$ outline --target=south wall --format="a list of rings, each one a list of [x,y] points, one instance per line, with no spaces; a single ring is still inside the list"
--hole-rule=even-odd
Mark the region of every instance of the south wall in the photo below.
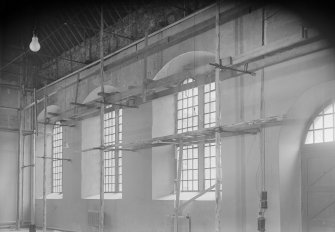
[[[334,53],[330,50],[325,50],[257,71],[255,78],[247,75],[221,82],[221,104],[223,123],[229,124],[245,120],[251,120],[260,118],[260,86],[261,74],[265,79],[265,116],[279,116],[287,113],[296,100],[306,91],[314,86],[334,79]],[[156,186],[153,180],[160,173],[155,167],[155,157],[160,153],[154,149],[147,149],[134,152],[124,152],[123,170],[124,182],[123,199],[105,200],[106,231],[171,231],[171,216],[173,212],[173,200],[158,200],[153,197],[153,190]],[[222,230],[247,231],[255,231],[257,227],[257,217],[259,209],[259,138],[256,134],[222,139],[223,163],[223,196],[221,222]],[[98,133],[83,134],[82,122],[78,122],[75,128],[64,128],[64,140],[67,145],[62,155],[72,159],[71,163],[64,164],[63,199],[47,199],[47,227],[59,228],[71,231],[85,231],[90,230],[87,224],[87,211],[99,209],[99,199],[82,199],[81,186],[83,174],[82,165],[82,136],[97,138]],[[266,184],[268,192],[269,208],[266,213],[268,231],[301,231],[300,203],[289,206],[292,202],[288,199],[281,199],[281,177],[291,173],[281,173],[279,163],[279,139],[281,126],[266,128]],[[262,12],[258,9],[242,17],[221,25],[221,57],[239,55],[261,46]],[[124,109],[124,142],[132,142],[148,139],[157,134],[157,124],[162,121],[162,109],[158,105],[171,104],[169,96],[142,105],[137,109]],[[186,52],[193,51],[206,51],[214,53],[215,37],[215,30],[213,29],[149,56],[148,61],[148,75],[151,79],[170,60]],[[301,20],[280,10],[280,12],[268,20],[266,35],[268,44],[292,35],[300,34]],[[106,72],[106,83],[123,90],[129,86],[140,85],[143,72],[143,61],[139,60],[131,64],[114,68]],[[192,219],[192,230],[196,232],[207,230],[214,230],[215,205],[213,199],[193,202],[185,210],[184,214],[189,214]],[[151,42],[182,30],[195,23],[214,16],[216,8],[211,8],[179,24],[159,33],[151,38]],[[58,105],[62,110],[68,109],[75,96],[75,84],[50,97],[50,104]],[[99,85],[99,77],[95,75],[80,82],[78,99],[81,103],[89,93]],[[42,226],[42,200],[37,200],[37,224]],[[131,47],[112,57],[107,63],[135,51],[135,47]],[[74,76],[48,88],[48,92],[68,84]],[[173,149],[165,148],[167,163],[173,162],[174,157]],[[81,78],[90,75],[99,68],[97,66],[80,73]],[[286,224],[281,217],[286,214],[292,215],[290,226]],[[270,15],[275,9],[268,7],[266,13]],[[170,116],[174,109],[164,108]],[[184,230],[186,230],[186,221],[181,221]],[[299,180],[295,188],[300,189]]]
[[[18,171],[18,151],[19,143],[18,120],[18,111],[17,111],[19,99],[18,88],[6,87],[6,83],[0,87],[0,105],[8,108],[1,108],[0,111],[0,207],[0,227],[7,227],[15,224],[17,217]],[[20,185],[24,186],[20,188],[20,205],[19,210],[22,223],[26,225],[30,222],[30,176],[31,172],[30,168],[23,168],[23,179],[20,179]],[[23,141],[24,147],[24,153],[21,152],[21,160],[20,167],[30,164],[30,152],[31,136],[25,136]],[[24,125],[27,130],[30,126],[30,113],[28,110],[24,117],[25,124]]]

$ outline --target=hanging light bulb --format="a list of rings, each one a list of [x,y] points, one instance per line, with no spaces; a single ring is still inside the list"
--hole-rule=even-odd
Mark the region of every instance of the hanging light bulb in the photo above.
[[[38,41],[38,37],[34,34],[33,35],[32,40],[29,46],[30,50],[34,52],[38,52],[39,51],[41,46],[40,45]]]

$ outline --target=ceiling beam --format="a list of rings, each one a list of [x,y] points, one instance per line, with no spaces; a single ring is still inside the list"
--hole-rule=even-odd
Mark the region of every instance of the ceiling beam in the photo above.
[[[107,28],[109,26],[107,22],[106,23],[105,18],[103,18],[104,29],[105,28]],[[94,8],[96,11],[98,16],[100,16],[101,13],[99,8],[95,7]],[[105,11],[103,6],[102,10]],[[102,15],[105,17],[105,14]]]
[[[78,26],[79,24],[81,28],[84,29],[83,41],[87,40],[85,39],[91,34],[89,33],[88,33],[86,28],[83,26],[82,21],[79,17],[80,13],[76,14],[75,15],[72,19],[71,23],[74,23],[72,24],[77,25],[78,22]],[[81,32],[79,29],[78,32]]]
[[[52,39],[51,40],[49,36],[48,38],[48,34],[45,32],[45,28],[43,27],[41,27],[41,33],[42,31],[45,35],[46,40],[45,38],[41,43],[44,47],[44,45],[47,46],[50,44],[53,46],[54,50],[56,50],[56,54],[61,54],[62,50],[61,50],[57,47]],[[55,52],[51,53],[54,54],[54,53]]]
[[[65,24],[66,28],[70,31],[70,33],[76,41],[76,47],[78,44],[79,46],[81,42],[77,37],[73,31],[70,25],[66,22]]]
[[[64,52],[62,51],[65,51],[69,48],[64,47],[64,45],[55,37],[57,36],[56,31],[57,33],[60,29],[60,27],[55,30],[50,29],[49,25],[47,23],[45,26],[51,33],[49,34],[51,38],[51,35],[53,35],[54,39],[53,41],[56,41],[59,47],[60,47],[60,52],[61,50],[60,54]]]
[[[126,6],[126,5],[121,2],[120,5],[121,3],[121,5],[124,9],[127,14],[127,15],[132,13]]]
[[[119,19],[121,22],[122,23],[124,23],[123,19],[118,11],[115,7],[112,7],[112,8],[116,13],[118,15]]]
[[[72,32],[75,37],[74,33],[75,34],[78,34],[80,38],[79,40],[78,38],[77,40],[79,45],[82,42],[85,41],[85,31],[83,36],[83,34],[82,34],[80,30],[77,29],[79,28],[73,27],[74,28],[73,32]],[[67,24],[67,26],[70,27],[69,23],[71,24],[74,20],[75,19],[74,16],[71,20],[67,14],[64,16],[68,19]],[[81,41],[80,43],[80,39],[81,39]]]
[[[110,15],[109,10],[109,6],[105,6],[104,9],[104,20],[108,21],[108,26],[112,26],[114,23],[114,18]]]
[[[93,13],[91,8],[88,8],[87,11],[93,19],[96,24],[96,28],[99,28],[100,27],[100,23],[99,22],[96,18],[94,14],[95,13]]]
[[[107,14],[112,20],[114,25],[115,23],[116,25],[117,21],[114,16],[110,9],[110,8],[113,6],[109,7],[106,8]]]
[[[75,46],[80,44],[80,40],[78,39],[76,35],[75,36],[70,26],[62,13],[60,13],[58,18],[60,18],[60,20],[57,20],[63,25],[65,26],[63,27],[62,28],[66,35],[67,35],[66,30],[69,31],[72,36],[76,42],[76,44],[74,43],[72,43],[72,38],[70,36],[68,37],[71,42],[72,46],[74,44],[73,48],[74,46],[75,48]]]
[[[84,18],[86,22],[86,24],[88,24],[90,29],[93,31],[95,31],[95,28],[99,28],[99,25],[95,26],[94,26],[88,18],[86,12],[81,9],[80,8],[81,14]],[[93,32],[91,36],[95,35],[97,33]]]
[[[61,29],[59,29],[63,31],[63,33],[59,35],[61,35],[61,39],[65,42],[64,43],[68,44],[67,42],[68,40],[70,44],[71,44],[69,49],[67,50],[69,50],[74,47],[75,47],[75,45],[71,38],[68,34],[66,30],[65,29],[65,23],[62,23],[62,20],[61,22],[58,18],[57,20],[61,25]],[[65,37],[66,37],[66,39],[62,39]],[[63,38],[62,36],[63,34]]]
[[[45,40],[43,44],[41,42],[41,49],[47,49],[52,56],[56,55],[55,54],[54,50],[50,48],[52,47],[48,45],[52,44],[50,45],[54,46],[54,45],[53,41],[49,41],[52,43],[47,43]],[[55,47],[55,48],[57,52],[57,47]]]

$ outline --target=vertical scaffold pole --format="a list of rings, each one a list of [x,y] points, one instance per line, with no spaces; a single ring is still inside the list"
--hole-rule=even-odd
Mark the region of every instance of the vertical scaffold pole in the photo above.
[[[147,86],[147,50],[145,50],[143,61],[144,66],[143,69],[143,77],[142,86],[143,90],[142,91],[143,103],[146,102]],[[144,41],[145,45],[144,44],[144,49],[147,49],[148,43],[148,37],[149,31],[147,28],[145,31],[145,37]]]
[[[100,149],[100,192],[99,223],[99,232],[103,232],[104,230],[104,165],[105,167],[104,158],[104,150]],[[103,7],[101,4],[100,31],[100,60],[101,58],[100,65],[100,76],[101,92],[103,97],[103,101],[104,103],[105,98],[104,93],[104,69],[103,71],[104,65],[103,44],[103,32],[104,28],[103,21]],[[104,145],[104,114],[105,108],[104,104],[102,104],[100,108],[100,146],[103,147]]]
[[[260,137],[261,157],[261,164],[262,166],[261,171],[262,169],[261,176],[261,181],[262,191],[266,191],[265,168],[265,129],[261,127],[260,133]],[[264,88],[264,84],[265,86],[264,79],[265,74],[264,71],[264,67],[261,71],[261,93],[260,112],[260,116],[261,118],[265,118],[265,107]],[[265,16],[265,8],[263,8],[262,11],[263,20],[262,21],[262,45],[263,47],[266,43],[266,35],[265,31],[266,27]]]
[[[23,130],[25,130],[25,122],[26,118],[25,116],[25,112],[22,107],[20,111],[21,111],[21,122],[20,129],[21,143],[20,141],[21,149],[20,147],[21,153],[21,225],[23,225],[24,221],[24,180],[25,170],[24,166],[25,160],[25,137],[23,134]],[[25,105],[25,95],[23,92],[22,97],[22,101],[21,106]]]
[[[215,195],[215,201],[216,205],[215,210],[215,232],[220,232],[220,222],[221,200],[222,183],[221,170],[221,137],[220,132],[215,132],[216,152],[216,172]],[[219,25],[220,5],[220,1],[218,0],[217,1],[215,25],[215,29],[216,35],[215,34],[216,52],[216,63],[220,65],[220,30]],[[215,75],[216,97],[216,126],[220,126],[221,122],[220,97],[220,80],[219,82],[220,69],[215,69]]]
[[[22,171],[21,167],[23,166],[22,163],[21,155],[22,141],[22,95],[22,89],[21,82],[22,76],[20,76],[18,95],[18,109],[17,114],[19,131],[18,136],[18,148],[17,159],[18,157],[17,164],[17,200],[16,211],[17,209],[16,216],[16,229],[20,231],[21,217],[21,212],[20,208],[21,202],[21,181]]]
[[[47,152],[46,129],[47,123],[46,125],[47,119],[47,100],[46,87],[45,85],[44,94],[44,118],[43,137],[44,137],[43,144],[44,149],[43,164],[43,232],[46,232],[46,212],[47,208],[46,203],[46,166]]]
[[[33,110],[33,136],[33,148],[31,158],[31,202],[31,226],[32,230],[30,231],[36,231],[35,222],[35,197],[36,193],[35,191],[35,187],[36,179],[35,181],[36,171],[36,166],[35,168],[36,162],[36,140],[38,135],[37,118],[37,113],[36,94],[36,89],[34,89],[33,96],[33,100],[35,103]]]
[[[175,185],[176,195],[174,206],[174,221],[173,219],[174,225],[174,232],[178,232],[178,220],[179,212],[180,198],[180,194],[181,188],[180,186],[182,169],[183,153],[183,143],[182,140],[179,144],[178,160],[177,171],[177,177],[175,181]]]

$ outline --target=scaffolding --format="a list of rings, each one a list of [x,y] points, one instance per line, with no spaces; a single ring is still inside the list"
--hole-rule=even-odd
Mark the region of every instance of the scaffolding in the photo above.
[[[47,113],[48,98],[56,94],[62,89],[69,87],[72,82],[48,94],[47,84],[42,90],[44,91],[43,98],[37,99],[36,90],[25,89],[20,81],[20,86],[16,86],[19,91],[18,107],[0,106],[0,108],[18,111],[18,128],[0,128],[1,131],[10,131],[19,133],[18,144],[17,216],[16,226],[18,230],[22,224],[23,186],[23,169],[29,167],[31,171],[31,203],[30,207],[31,219],[30,229],[36,232],[36,211],[35,207],[36,191],[36,158],[43,159],[43,232],[47,230],[46,205],[46,162],[48,158],[46,154],[46,142],[48,118],[60,117],[62,121],[62,126],[74,126],[76,122],[92,116],[100,115],[100,146],[81,151],[100,150],[100,169],[99,232],[104,231],[104,152],[114,150],[136,151],[136,150],[176,144],[180,147],[178,155],[177,174],[175,182],[175,190],[176,194],[174,203],[173,222],[174,232],[179,232],[178,218],[182,216],[183,209],[192,202],[206,193],[215,189],[215,232],[221,231],[220,224],[222,189],[222,169],[221,138],[250,134],[260,134],[260,140],[262,165],[265,165],[264,141],[265,137],[264,128],[282,124],[285,120],[284,116],[265,117],[264,108],[264,73],[262,73],[262,88],[261,119],[246,121],[228,125],[223,125],[220,110],[220,83],[225,80],[238,77],[245,74],[254,75],[256,71],[272,65],[317,51],[328,48],[329,44],[318,37],[303,39],[294,37],[268,45],[263,43],[262,47],[237,57],[227,57],[223,59],[229,61],[227,65],[223,65],[220,56],[220,24],[224,23],[250,9],[245,7],[239,10],[231,10],[223,18],[218,1],[216,14],[214,23],[215,27],[216,49],[215,63],[209,64],[216,68],[208,73],[193,76],[198,81],[190,83],[178,88],[178,91],[194,88],[199,83],[203,84],[215,82],[216,86],[216,126],[200,130],[158,137],[147,140],[128,143],[117,143],[105,147],[103,130],[104,126],[104,115],[106,111],[112,109],[105,109],[106,103],[122,107],[136,108],[140,105],[158,98],[176,93],[177,89],[175,87],[182,77],[189,74],[188,72],[178,73],[156,81],[147,79],[147,57],[157,51],[171,45],[148,45],[149,36],[147,31],[144,39],[145,45],[143,50],[107,66],[104,64],[103,43],[103,11],[101,7],[100,54],[100,70],[100,84],[101,88],[100,99],[85,104],[78,103],[79,83],[85,78],[80,78],[79,71],[76,80],[76,91],[73,106],[58,114]],[[182,147],[189,144],[197,143],[201,141],[213,141],[214,138],[216,143],[216,179],[215,184],[204,190],[185,202],[180,202],[180,187],[183,151]],[[144,59],[144,68],[142,84],[134,88],[116,93],[105,93],[104,88],[104,70],[115,67],[123,61],[130,63],[134,56],[139,55]],[[30,164],[24,164],[24,136],[32,136],[32,150]],[[199,29],[192,29],[182,38],[186,38],[212,28],[213,20],[203,23]],[[36,146],[37,136],[43,134],[44,156],[36,157]],[[39,103],[43,103],[44,112],[43,131],[39,131],[37,116]],[[24,124],[26,112],[31,109],[31,126],[27,129]],[[27,91],[32,93],[32,102],[24,106],[24,96]],[[262,174],[262,192],[265,192],[265,175]],[[172,44],[180,42],[180,38],[176,38]],[[65,158],[64,161],[72,161]]]

